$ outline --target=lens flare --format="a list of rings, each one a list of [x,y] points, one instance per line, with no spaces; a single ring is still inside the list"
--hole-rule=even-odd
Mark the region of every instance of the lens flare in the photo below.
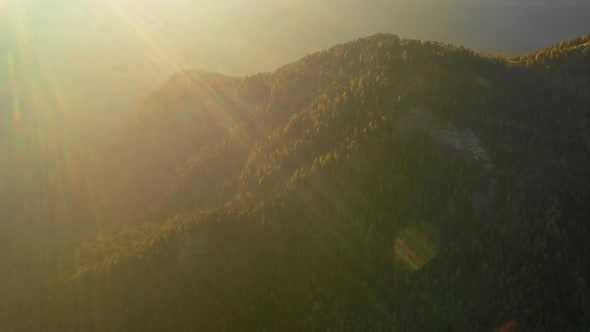
[[[416,228],[407,228],[401,232],[394,240],[394,247],[393,251],[395,259],[405,266],[413,270],[419,270],[435,257],[437,254],[437,250],[434,244],[424,232]]]

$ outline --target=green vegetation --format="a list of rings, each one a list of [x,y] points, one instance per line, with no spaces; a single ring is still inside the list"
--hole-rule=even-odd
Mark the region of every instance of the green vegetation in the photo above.
[[[10,274],[15,286],[0,288],[0,329],[11,331],[222,331],[226,330],[441,331],[490,331],[514,318],[525,331],[576,331],[590,328],[589,293],[586,282],[590,276],[589,236],[590,130],[588,120],[589,100],[578,88],[587,75],[577,76],[579,56],[587,56],[588,37],[555,46],[559,54],[546,61],[548,51],[521,58],[527,65],[518,67],[501,57],[489,57],[450,45],[401,39],[395,35],[379,34],[320,51],[272,72],[241,78],[191,71],[177,73],[146,100],[127,129],[105,147],[102,156],[85,167],[106,197],[101,216],[84,223],[84,212],[73,215],[67,225],[77,224],[76,234],[66,234],[71,227],[48,227],[59,244],[11,257],[15,269]],[[97,240],[74,241],[86,236]]]

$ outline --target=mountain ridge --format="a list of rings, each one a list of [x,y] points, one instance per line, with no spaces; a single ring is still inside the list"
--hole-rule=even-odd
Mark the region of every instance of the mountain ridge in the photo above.
[[[113,193],[125,200],[120,204],[142,219],[113,237],[105,234],[61,258],[64,265],[49,293],[51,307],[29,321],[29,328],[45,323],[53,330],[244,330],[313,329],[370,330],[457,330],[488,331],[515,317],[525,329],[548,330],[588,327],[588,312],[582,311],[589,298],[584,283],[572,284],[570,275],[589,276],[583,251],[588,211],[582,204],[589,196],[583,185],[590,152],[582,138],[588,128],[583,120],[588,102],[573,89],[536,78],[548,74],[532,62],[523,67],[510,66],[506,59],[479,55],[471,50],[446,44],[403,39],[395,35],[377,34],[317,52],[271,72],[240,78],[199,71],[176,73],[142,104],[132,129],[121,140],[122,146],[106,159],[102,177]],[[5,309],[8,314],[0,317],[17,327],[24,314]],[[564,282],[558,286],[547,286],[554,278]],[[476,158],[464,151],[479,151]]]

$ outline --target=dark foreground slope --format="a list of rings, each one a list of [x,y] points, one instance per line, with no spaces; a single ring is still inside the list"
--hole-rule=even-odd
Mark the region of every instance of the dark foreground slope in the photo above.
[[[512,66],[502,59],[484,57],[454,46],[400,39],[392,35],[377,35],[330,48],[267,74],[243,78],[230,78],[208,73],[187,72],[177,74],[147,102],[127,141],[134,145],[119,145],[120,153],[108,167],[126,170],[128,181],[114,195],[126,195],[144,223],[84,245],[60,262],[59,277],[0,313],[0,320],[9,330],[102,331],[334,330],[413,331],[489,331],[514,318],[524,331],[575,331],[590,328],[588,233],[588,168],[590,164],[586,99],[572,89],[555,89],[539,70]]]

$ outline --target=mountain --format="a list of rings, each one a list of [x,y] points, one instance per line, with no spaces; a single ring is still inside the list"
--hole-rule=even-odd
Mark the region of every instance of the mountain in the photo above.
[[[590,99],[589,89],[590,85],[588,78],[590,74],[590,35],[580,37],[566,40],[558,44],[531,54],[526,55],[515,58],[515,61],[525,62],[528,67],[535,67],[540,70],[547,72],[547,78],[551,83],[554,88],[559,89],[573,90],[586,100]]]
[[[578,70],[554,70],[540,53],[510,60],[443,43],[403,39],[391,34],[376,34],[317,52],[270,72],[240,78],[202,71],[182,71],[173,75],[132,113],[132,119],[117,136],[96,149],[92,159],[79,166],[96,196],[86,199],[91,217],[51,228],[59,241],[13,258],[5,275],[11,286],[0,288],[0,325],[5,330],[96,331],[287,330],[490,331],[514,319],[522,330],[547,331],[585,330],[590,327],[588,218],[590,150],[587,114],[590,104],[579,85],[584,75],[572,79]],[[577,49],[586,46],[582,41],[557,47],[576,55],[563,62],[564,68],[579,68]],[[62,235],[72,224],[81,229],[75,236]],[[14,244],[13,250],[27,247],[28,243]],[[85,205],[66,198],[71,206]]]
[[[38,85],[35,94],[53,94],[58,96],[60,105],[51,111],[67,114],[85,134],[102,137],[111,132],[107,125],[117,126],[123,114],[138,100],[160,84],[171,72],[186,68],[199,68],[236,75],[242,75],[273,70],[284,63],[293,61],[313,51],[379,31],[392,31],[416,39],[441,40],[492,53],[516,55],[534,50],[589,31],[590,26],[585,14],[590,8],[588,1],[571,0],[552,3],[545,1],[424,0],[420,1],[339,0],[337,16],[332,2],[319,3],[311,0],[299,0],[295,3],[257,0],[246,3],[240,0],[226,0],[222,2],[174,0],[127,1],[116,3],[93,0],[74,1],[60,0],[50,3],[34,0],[3,1],[0,11],[0,62],[8,65],[12,60],[22,63],[15,75],[31,85]],[[102,130],[95,130],[98,124]]]

